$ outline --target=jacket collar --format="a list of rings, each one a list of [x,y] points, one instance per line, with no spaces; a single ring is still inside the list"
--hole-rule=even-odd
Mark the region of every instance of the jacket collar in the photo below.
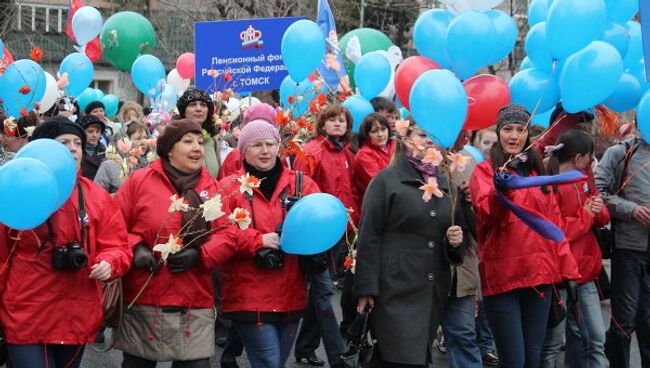
[[[295,180],[295,175],[291,175],[294,171],[284,167],[277,182],[277,183],[270,200],[267,200],[261,191],[257,188],[253,188],[254,194],[262,200],[267,201],[271,203],[281,196],[283,191],[287,191],[291,189],[291,184],[290,180]],[[242,165],[242,168],[237,171],[235,175],[239,177],[247,173],[246,169]],[[293,192],[287,192],[286,194],[290,196],[294,194]]]
[[[422,185],[424,181],[422,177],[413,166],[409,162],[405,152],[401,152],[397,158],[397,160],[395,164],[397,172],[399,178],[402,183],[411,184]],[[440,190],[448,191],[449,187],[446,173],[444,173],[444,170],[439,169],[437,176],[438,186]]]

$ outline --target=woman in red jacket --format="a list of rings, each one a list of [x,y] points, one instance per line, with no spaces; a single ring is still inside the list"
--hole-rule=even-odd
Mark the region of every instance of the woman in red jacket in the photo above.
[[[122,276],[130,266],[131,252],[127,245],[126,228],[119,210],[105,190],[78,174],[75,188],[69,199],[43,224],[30,231],[17,231],[0,224],[0,252],[8,251],[8,258],[0,260],[7,268],[8,276],[5,290],[0,296],[0,324],[8,344],[9,362],[11,367],[79,367],[85,344],[94,342],[103,319],[103,282]],[[32,139],[54,139],[64,144],[73,155],[79,172],[86,136],[82,127],[62,117],[54,117],[34,129]],[[55,262],[65,247],[76,251],[78,263]]]
[[[357,208],[361,208],[363,197],[370,181],[374,177],[383,169],[387,167],[393,154],[395,145],[395,141],[391,139],[392,131],[388,121],[384,116],[378,113],[372,113],[367,116],[362,123],[359,129],[359,144],[361,148],[358,152],[355,158],[352,171],[352,180],[359,200]]]
[[[256,251],[263,246],[278,248],[276,244],[265,241],[259,233],[249,230],[237,230],[224,224],[226,217],[222,210],[218,195],[229,195],[220,191],[218,184],[201,164],[205,155],[201,125],[186,119],[170,123],[157,141],[157,153],[160,158],[146,168],[134,172],[122,186],[115,197],[126,220],[129,246],[133,247],[134,267],[123,279],[125,302],[133,306],[125,310],[121,327],[117,330],[116,347],[124,352],[123,368],[155,367],[157,361],[181,361],[183,367],[201,368],[210,366],[210,357],[214,355],[214,325],[215,317],[212,280],[210,270],[235,256],[252,261]]]
[[[224,316],[231,319],[235,330],[243,342],[251,367],[283,367],[293,344],[298,324],[307,303],[305,278],[300,268],[298,256],[274,251],[259,252],[255,260],[238,258],[218,269],[222,282],[223,306]],[[225,204],[227,211],[234,211],[238,208],[246,210],[250,215],[249,231],[276,244],[280,241],[278,232],[286,215],[290,197],[300,193],[307,195],[318,191],[317,185],[308,177],[303,177],[302,189],[296,187],[296,172],[283,167],[278,156],[280,136],[276,127],[261,120],[254,120],[242,128],[237,148],[244,159],[243,168],[236,174],[223,179],[221,183],[226,194],[240,187],[239,175],[253,176],[261,181],[247,190],[230,197]]]
[[[603,226],[610,222],[609,212],[598,195],[593,182],[584,182],[575,184],[558,186],[555,193],[565,225],[565,231],[571,250],[578,265],[581,277],[577,282],[574,301],[569,300],[568,305],[572,307],[567,313],[565,362],[567,366],[606,367],[608,363],[605,353],[605,329],[596,281],[602,269],[602,255],[593,228]],[[560,135],[555,145],[546,147],[550,155],[547,167],[548,174],[554,175],[572,170],[586,171],[593,160],[594,142],[590,135],[581,130],[570,129]],[[550,352],[549,365],[555,365],[555,358],[564,339],[564,323],[547,332],[545,346],[558,346],[557,351]]]
[[[541,158],[529,147],[528,124],[531,115],[522,107],[514,104],[505,107],[499,112],[497,127],[498,142],[494,147],[489,161],[485,161],[477,166],[470,181],[470,188],[477,225],[477,240],[480,260],[479,267],[485,306],[501,363],[506,367],[538,367],[551,304],[552,284],[580,277],[567,241],[556,243],[543,237],[528,226],[504,206],[498,197],[494,182],[495,171],[502,169],[523,176],[532,176],[545,173]],[[516,205],[527,209],[555,224],[562,224],[561,214],[555,198],[547,188],[532,188],[506,191],[503,196]]]

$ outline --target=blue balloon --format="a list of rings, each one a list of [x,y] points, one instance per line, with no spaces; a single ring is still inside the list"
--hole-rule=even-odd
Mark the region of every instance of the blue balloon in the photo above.
[[[291,77],[287,75],[283,80],[280,87],[280,103],[286,108],[291,109],[292,116],[300,116],[306,113],[309,107],[309,103],[315,96],[313,83],[308,78],[299,83],[297,83],[291,79]],[[293,103],[288,102],[290,97],[293,97],[294,101]]]
[[[104,109],[105,111],[105,115],[110,118],[114,117],[118,112],[119,103],[119,99],[116,95],[108,94],[110,95],[105,95],[101,100],[105,107]],[[175,96],[175,92],[174,90],[174,94]]]
[[[552,59],[548,45],[546,34],[546,22],[542,22],[532,26],[527,35],[524,44],[524,48],[530,60],[539,70],[550,71],[552,67],[553,58]]]
[[[84,89],[76,98],[75,100],[79,106],[80,110],[83,111],[85,110],[86,106],[90,103],[94,101],[102,101],[98,97],[95,89],[91,88],[87,87],[89,88]]]
[[[59,73],[62,75],[67,72],[69,84],[64,88],[69,96],[74,97],[81,93],[89,86],[93,79],[94,73],[94,67],[91,61],[86,55],[76,52],[77,53],[72,53],[66,56],[61,63],[59,69]]]
[[[352,132],[358,133],[361,124],[366,116],[374,112],[374,109],[372,105],[367,99],[362,96],[358,95],[354,95],[347,98],[341,105],[349,110],[353,118],[353,123]]]
[[[325,55],[326,49],[326,43],[325,38],[319,26],[312,21],[303,19],[294,23],[288,27],[283,36],[281,44],[281,52],[284,64],[287,68],[289,74],[294,81],[301,81],[305,79],[319,66]]]
[[[165,84],[162,92],[159,98],[160,100],[159,102],[163,111],[170,112],[176,107],[178,95],[174,87],[169,84]]]
[[[43,163],[33,158],[24,157],[14,159],[0,167],[0,205],[2,209],[0,213],[0,222],[13,229],[20,230],[26,230],[34,228],[44,223],[55,210],[55,204],[59,195],[56,179],[50,169]]]
[[[45,93],[46,81],[45,74],[41,66],[31,60],[25,59],[21,59],[10,64],[0,78],[0,98],[3,102],[3,108],[7,116],[20,117],[21,111],[24,107],[28,112],[34,110],[34,104],[40,101]],[[24,94],[21,91],[22,87],[27,87],[30,91]]]
[[[594,41],[588,46],[568,58],[560,74],[559,82],[563,107],[568,113],[576,113],[601,103],[611,95],[616,90],[623,72],[623,63],[619,53],[614,47],[602,41]]]
[[[55,198],[53,209],[54,211],[61,207],[69,198],[75,186],[77,171],[76,163],[68,148],[61,143],[53,139],[38,139],[28,143],[17,152],[15,159],[22,158],[28,158],[35,159],[41,162],[51,171],[56,181],[58,195]]]
[[[613,22],[608,20],[602,35],[601,35],[599,39],[610,44],[615,47],[618,51],[622,58],[627,54],[630,38],[627,31],[626,27],[618,23]]]
[[[640,83],[635,76],[624,72],[621,77],[614,93],[607,98],[603,103],[607,107],[616,112],[623,113],[636,107],[645,90],[642,88]]]
[[[446,40],[447,29],[449,24],[454,17],[451,13],[441,9],[430,9],[419,16],[416,21],[413,30],[413,40],[416,48],[420,55],[424,56],[434,61],[443,68],[449,68],[449,62],[447,54]]]
[[[158,97],[162,92],[166,75],[163,63],[155,56],[146,54],[138,57],[133,64],[131,68],[131,73],[133,81],[138,90],[151,99]]]
[[[509,86],[511,93],[511,101],[525,107],[529,112],[534,113],[551,109],[556,105],[560,98],[559,88],[556,79],[548,72],[534,68],[519,71],[509,82]]]
[[[526,56],[522,61],[520,65],[519,70],[523,70],[528,69],[535,67],[535,66],[528,56]]]
[[[447,148],[451,147],[455,142],[464,124],[468,109],[467,94],[461,82],[451,73],[447,70],[430,70],[418,77],[412,87],[409,98],[411,112],[418,126],[427,132],[432,140],[441,146]]]
[[[638,63],[644,56],[641,26],[638,22],[632,21],[626,22],[627,33],[629,36],[629,43],[626,55],[624,57],[624,66],[628,68],[632,67]]]
[[[554,0],[549,8],[547,22],[546,32],[551,56],[556,59],[567,57],[586,46],[591,42],[597,39],[602,33],[605,27],[605,23],[607,18],[606,14],[605,5],[603,0]]]
[[[637,108],[637,125],[642,137],[645,142],[650,142],[650,92],[646,92],[642,97]]]
[[[628,69],[627,71],[635,77],[639,82],[642,90],[642,94],[650,88],[650,84],[647,79],[645,68],[645,62],[642,60],[635,65]]]
[[[484,159],[483,155],[479,149],[473,146],[467,145],[466,144],[463,148],[466,152],[470,153],[474,160],[477,164],[482,162],[485,160]]]
[[[354,78],[356,86],[359,88],[361,95],[368,99],[371,99],[375,97],[384,90],[387,84],[389,83],[392,71],[391,65],[385,56],[377,52],[371,52],[362,56],[355,68]]]
[[[292,206],[283,223],[280,244],[282,251],[289,254],[310,255],[321,253],[329,249],[339,242],[344,235],[348,220],[346,208],[340,200],[331,194],[323,193],[315,193],[303,197]]]
[[[549,0],[532,0],[528,7],[528,25],[531,27],[541,22],[545,22],[547,18],[548,11],[549,5]]]
[[[3,59],[4,55],[4,44],[2,40],[0,38],[0,60]]]
[[[495,47],[488,63],[488,65],[495,64],[497,63],[509,55],[512,51],[518,36],[518,30],[515,22],[512,17],[502,11],[494,10],[490,10],[483,13],[489,17],[493,24],[496,31],[495,36],[496,36]]]
[[[99,11],[93,7],[89,6],[83,6],[74,13],[72,20],[72,28],[77,44],[83,46],[85,45],[99,35],[102,29],[102,17]]]
[[[605,4],[608,18],[609,18],[618,23],[622,23],[623,24],[628,21],[638,12],[639,8],[639,0],[605,0]]]
[[[241,92],[238,92],[241,98],[242,97],[246,97],[251,94],[250,93],[250,92],[243,91],[239,91]]]
[[[550,119],[551,115],[554,110],[553,108],[545,112],[536,114],[533,115],[531,120],[534,125],[538,125],[544,128],[548,128],[550,125]]]
[[[448,29],[446,38],[447,54],[453,71],[461,80],[465,80],[469,78],[484,66],[488,65],[493,53],[496,39],[495,35],[496,31],[491,19],[485,14],[474,11],[469,11],[456,16],[450,23]]]

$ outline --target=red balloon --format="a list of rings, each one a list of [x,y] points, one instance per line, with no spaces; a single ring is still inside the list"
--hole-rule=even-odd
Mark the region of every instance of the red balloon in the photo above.
[[[422,56],[413,56],[404,60],[397,68],[395,76],[395,89],[398,99],[405,108],[410,110],[409,103],[409,97],[411,89],[417,78],[425,72],[434,69],[440,69],[440,66],[430,59]]]
[[[190,79],[194,77],[195,71],[195,55],[192,53],[182,53],[178,58],[176,64],[176,68],[178,73],[182,78],[186,79]]]
[[[488,74],[483,74],[472,77],[464,82],[464,86],[467,93],[469,106],[468,113],[464,126],[465,130],[476,130],[483,129],[496,124],[499,110],[511,102],[511,94],[507,83],[502,79],[496,76]]]

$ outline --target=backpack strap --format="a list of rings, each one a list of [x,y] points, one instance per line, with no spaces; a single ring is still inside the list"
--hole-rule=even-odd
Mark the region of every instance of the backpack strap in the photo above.
[[[294,196],[300,199],[303,195],[303,172],[299,170],[298,170],[296,171],[295,172],[295,191]]]
[[[625,181],[627,178],[627,173],[629,168],[629,164],[633,155],[634,155],[640,146],[636,140],[632,143],[625,143],[626,148],[625,151],[625,155],[622,161],[623,165],[619,179],[616,186],[614,194],[622,192],[624,188]]]

